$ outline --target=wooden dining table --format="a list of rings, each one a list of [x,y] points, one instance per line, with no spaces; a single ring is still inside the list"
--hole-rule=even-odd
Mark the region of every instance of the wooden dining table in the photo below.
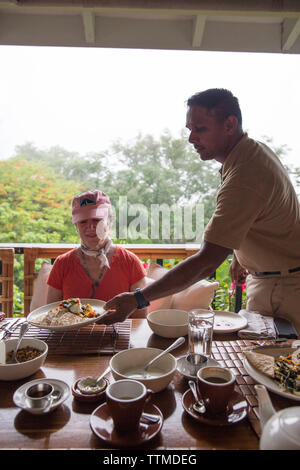
[[[94,354],[63,355],[48,356],[44,364],[34,375],[25,379],[14,381],[0,381],[0,449],[113,449],[110,445],[95,435],[90,426],[90,414],[98,407],[100,403],[84,403],[77,401],[71,393],[68,399],[51,413],[43,415],[33,415],[17,407],[13,401],[13,394],[20,386],[29,381],[43,377],[62,380],[71,387],[78,378],[86,376],[97,376],[108,366],[111,355]],[[205,449],[228,449],[255,450],[259,448],[259,436],[254,430],[249,417],[235,424],[228,426],[211,426],[197,421],[184,410],[181,397],[188,388],[188,380],[177,371],[172,381],[165,390],[152,395],[151,402],[161,410],[164,419],[162,430],[150,441],[141,445],[141,449],[155,449],[159,450],[178,449],[200,450]],[[153,333],[145,319],[133,319],[131,325],[130,348],[151,347],[166,349],[174,340],[160,337]],[[236,333],[213,336],[221,351],[222,344],[233,347],[240,342]],[[273,404],[276,409],[296,405],[292,400],[270,393]],[[186,354],[188,341],[187,336],[185,343],[171,353],[176,357]],[[250,380],[238,385],[253,390],[254,381]],[[255,398],[253,394],[249,394],[249,405]],[[107,376],[110,382],[114,380],[110,372]],[[252,418],[259,422],[252,409]],[[229,356],[230,364],[238,367]]]

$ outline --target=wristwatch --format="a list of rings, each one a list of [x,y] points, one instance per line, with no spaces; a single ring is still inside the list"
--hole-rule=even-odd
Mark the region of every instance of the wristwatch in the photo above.
[[[150,305],[151,304],[147,301],[142,293],[140,288],[136,288],[138,289],[135,289],[134,294],[138,304],[137,309],[142,309]]]

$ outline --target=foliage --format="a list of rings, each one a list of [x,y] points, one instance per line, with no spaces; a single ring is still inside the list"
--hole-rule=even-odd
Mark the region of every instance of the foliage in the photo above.
[[[72,181],[66,181],[62,176],[58,176],[43,163],[29,162],[20,157],[16,157],[5,161],[0,161],[0,215],[1,225],[6,228],[0,232],[0,242],[16,243],[73,243],[77,240],[76,233],[70,221],[70,204],[75,192],[80,192],[80,184],[75,185]]]
[[[150,135],[143,136],[139,134],[133,143],[124,144],[116,141],[108,151],[80,156],[75,153],[67,152],[59,147],[54,147],[46,151],[40,151],[30,144],[17,147],[17,154],[30,161],[40,161],[45,163],[68,180],[76,181],[84,188],[98,188],[109,194],[112,204],[117,208],[119,196],[127,197],[129,208],[133,204],[142,204],[149,210],[153,204],[181,205],[193,203],[204,203],[205,225],[214,211],[216,191],[220,181],[217,164],[204,162],[200,164],[197,156],[182,131],[180,138],[174,139],[167,130],[158,140]],[[139,242],[145,242],[152,243],[150,238]],[[177,243],[184,242],[178,239]]]
[[[216,292],[214,300],[214,306],[216,310],[235,311],[235,299],[236,289],[232,282],[229,271],[230,269],[230,265],[232,258],[231,254],[218,268],[216,272],[216,278],[219,283],[219,287]],[[242,308],[246,308],[247,299],[245,286],[243,286],[242,293]]]
[[[24,312],[24,294],[21,290],[17,285],[14,285],[14,316],[22,316]]]

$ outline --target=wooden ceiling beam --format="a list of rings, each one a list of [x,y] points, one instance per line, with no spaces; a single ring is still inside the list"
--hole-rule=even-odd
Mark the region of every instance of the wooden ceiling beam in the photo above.
[[[193,29],[192,46],[194,48],[200,48],[201,46],[205,28],[206,16],[202,15],[197,15],[194,21]]]
[[[21,6],[48,7],[80,7],[93,8],[116,9],[140,9],[145,10],[194,11],[194,12],[203,10],[220,12],[224,11],[231,12],[256,12],[273,13],[278,12],[282,13],[287,12],[300,12],[300,4],[299,0],[253,0],[245,2],[245,0],[148,0],[0,0],[0,4],[2,3],[13,4]]]
[[[93,12],[88,10],[82,12],[83,26],[84,28],[85,40],[87,43],[94,44],[95,42],[96,35],[95,24],[95,16]]]
[[[283,25],[282,37],[284,38],[282,44],[282,51],[284,52],[288,52],[293,46],[297,40],[300,34],[300,17],[299,17],[294,24],[291,29],[286,35],[285,32],[285,28]]]

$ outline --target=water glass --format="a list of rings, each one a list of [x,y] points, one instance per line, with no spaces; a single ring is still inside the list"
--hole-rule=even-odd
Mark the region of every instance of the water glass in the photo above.
[[[199,354],[203,355],[208,358],[211,356],[212,340],[213,335],[214,315],[212,311],[205,309],[195,309],[188,312],[188,319],[189,323],[188,326],[189,348],[189,354]]]

